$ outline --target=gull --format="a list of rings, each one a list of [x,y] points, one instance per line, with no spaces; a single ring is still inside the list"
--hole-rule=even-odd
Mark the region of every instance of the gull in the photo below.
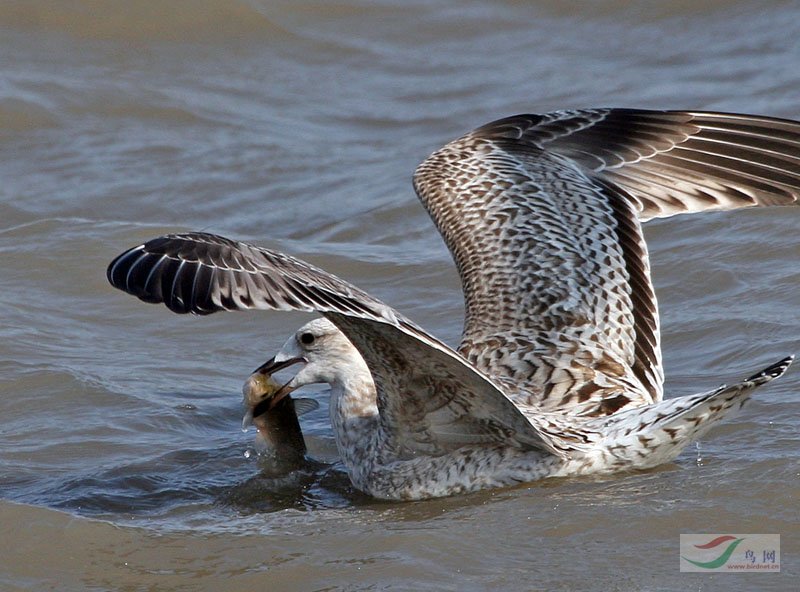
[[[649,219],[703,211],[797,204],[800,193],[800,123],[767,117],[713,112],[589,109],[512,116],[489,123],[445,145],[426,159],[414,173],[414,188],[454,257],[464,292],[466,314],[461,344],[454,350],[390,307],[347,282],[290,255],[206,233],[169,234],[121,253],[107,268],[109,283],[149,303],[162,303],[175,312],[202,315],[225,310],[259,309],[311,311],[323,315],[300,328],[257,373],[268,377],[285,367],[298,370],[291,380],[270,395],[275,404],[296,389],[315,382],[329,384],[331,424],[341,459],[354,487],[377,498],[401,500],[429,498],[535,481],[544,477],[601,474],[650,468],[675,459],[684,447],[746,402],[755,388],[784,374],[792,360],[790,356],[739,382],[703,393],[664,399],[658,311],[641,224]]]

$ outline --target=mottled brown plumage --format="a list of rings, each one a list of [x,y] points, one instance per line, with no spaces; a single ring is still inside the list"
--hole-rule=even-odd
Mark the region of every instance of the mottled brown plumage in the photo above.
[[[748,115],[614,109],[598,109],[515,116],[490,123],[440,148],[416,169],[414,185],[454,256],[464,286],[466,319],[460,352],[478,368],[501,378],[520,404],[589,417],[662,400],[663,390],[658,313],[640,222],[655,217],[708,210],[797,203],[800,192],[800,123]]]
[[[740,383],[706,393],[664,401],[658,314],[641,223],[646,219],[690,212],[797,203],[800,196],[800,123],[764,117],[714,113],[599,109],[516,116],[490,123],[442,147],[418,167],[413,185],[453,254],[463,284],[466,308],[463,339],[457,353],[389,307],[343,280],[288,255],[200,232],[159,237],[119,255],[108,267],[109,282],[147,302],[163,303],[175,312],[205,314],[221,310],[256,309],[319,311],[331,321],[313,321],[287,342],[279,355],[297,357],[304,364],[293,380],[293,388],[316,381],[332,384],[331,418],[340,451],[354,485],[376,496],[407,499],[449,494],[545,477],[650,467],[675,457],[686,444],[747,399],[752,389],[783,374],[791,357]],[[302,340],[303,332],[314,334],[313,347]]]

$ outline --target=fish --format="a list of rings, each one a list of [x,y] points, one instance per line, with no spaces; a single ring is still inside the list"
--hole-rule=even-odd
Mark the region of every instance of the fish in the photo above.
[[[256,428],[258,441],[281,463],[299,463],[304,459],[307,448],[298,417],[319,408],[319,404],[316,400],[308,398],[294,398],[289,394],[285,394],[284,387],[271,376],[256,370],[247,379],[242,388],[245,413],[241,428],[245,430],[251,425]]]

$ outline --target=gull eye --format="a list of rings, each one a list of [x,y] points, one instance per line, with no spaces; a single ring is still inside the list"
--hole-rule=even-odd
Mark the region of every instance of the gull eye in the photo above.
[[[300,342],[305,345],[309,345],[313,343],[315,341],[315,337],[312,333],[308,332],[307,332],[300,334]]]

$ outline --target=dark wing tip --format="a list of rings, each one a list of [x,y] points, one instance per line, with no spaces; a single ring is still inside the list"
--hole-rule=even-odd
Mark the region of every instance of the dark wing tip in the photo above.
[[[137,259],[139,255],[144,249],[145,245],[143,244],[123,252],[113,259],[108,266],[106,272],[106,276],[109,283],[116,288],[127,292],[127,275],[133,260]]]
[[[147,303],[164,304],[172,311],[181,314],[191,313],[207,314],[221,309],[217,306],[208,306],[207,298],[200,301],[194,290],[194,279],[197,272],[197,259],[191,255],[196,253],[197,247],[193,245],[195,240],[202,237],[191,235],[164,235],[119,254],[108,266],[106,276],[112,286],[134,296]]]
[[[161,236],[124,252],[112,261],[107,270],[107,277],[111,285],[148,303],[162,303],[174,312],[204,315],[226,310],[262,309],[267,310],[297,310],[323,313],[336,313],[365,318],[373,318],[392,323],[397,322],[397,314],[384,304],[346,282],[299,259],[277,252],[207,233],[181,233]]]
[[[773,380],[783,375],[787,370],[793,361],[795,356],[794,355],[790,355],[773,364],[757,373],[747,378],[745,382],[755,382],[759,384]]]

